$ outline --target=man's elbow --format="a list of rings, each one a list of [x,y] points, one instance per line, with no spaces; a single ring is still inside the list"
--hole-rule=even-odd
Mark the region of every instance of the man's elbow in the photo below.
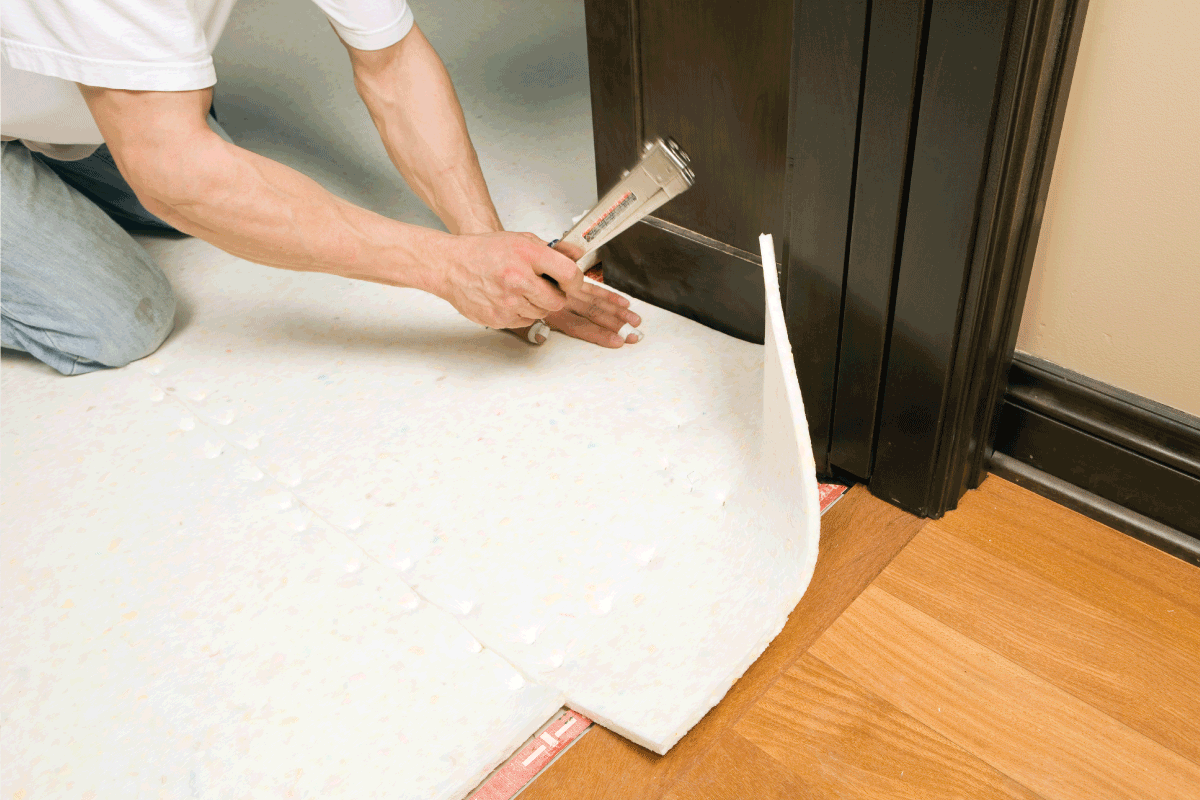
[[[196,203],[212,192],[209,184],[215,183],[211,173],[215,166],[212,154],[207,154],[212,142],[154,142],[146,141],[127,145],[113,152],[114,160],[139,201],[150,213],[178,228],[182,217],[180,210]],[[213,137],[220,145],[224,144],[214,133]]]

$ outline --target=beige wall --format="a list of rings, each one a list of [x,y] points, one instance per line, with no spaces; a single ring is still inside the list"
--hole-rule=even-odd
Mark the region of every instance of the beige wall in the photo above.
[[[1091,0],[1085,26],[1026,303],[1017,349],[1194,415],[1200,415],[1200,0]]]

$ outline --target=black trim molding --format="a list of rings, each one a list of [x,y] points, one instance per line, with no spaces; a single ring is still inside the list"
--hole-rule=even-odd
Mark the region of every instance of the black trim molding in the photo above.
[[[776,234],[784,309],[819,475],[854,475],[877,496],[920,516],[940,517],[986,477],[996,415],[1004,394],[1088,0],[771,0],[746,9],[720,0],[585,0],[598,189],[610,188],[636,157],[643,136],[672,135],[696,163],[696,186],[605,247],[605,280],[616,288],[743,339],[762,341],[763,305],[756,236],[765,231]],[[745,58],[746,41],[758,42],[754,58]]]
[[[996,426],[995,449],[990,462],[991,471],[1200,566],[1200,419],[1024,354],[1016,354]]]
[[[1017,336],[1085,16],[1087,0],[1013,0],[1008,3],[932,0],[897,283],[894,296],[873,469],[868,486],[873,494],[921,516],[940,517],[986,477],[991,438]]]

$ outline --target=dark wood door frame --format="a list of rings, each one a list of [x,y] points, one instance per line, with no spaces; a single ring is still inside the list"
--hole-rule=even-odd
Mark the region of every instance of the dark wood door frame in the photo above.
[[[777,234],[782,292],[819,472],[853,474],[883,498],[919,515],[941,516],[985,476],[1019,324],[1088,0],[807,0],[754,4],[731,16],[730,4],[676,0],[586,0],[598,188],[607,189],[636,155],[641,139],[658,134],[674,135],[695,160],[697,187],[614,242],[605,254],[606,279],[619,288],[736,336],[761,342],[763,318],[762,283],[748,236],[753,225]]]

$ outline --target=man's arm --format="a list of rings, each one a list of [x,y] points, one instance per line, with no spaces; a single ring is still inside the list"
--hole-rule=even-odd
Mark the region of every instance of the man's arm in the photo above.
[[[212,91],[142,92],[79,86],[121,172],[146,208],[172,225],[243,258],[276,267],[328,273],[428,291],[450,301],[464,316],[489,327],[518,327],[562,308],[567,298],[539,275],[553,276],[568,293],[588,296],[579,271],[569,259],[548,249],[533,236],[507,233],[456,236],[391,220],[336,197],[314,181],[281,164],[225,142],[208,128],[206,121]]]
[[[356,86],[378,130],[390,158],[413,191],[430,207],[453,233],[478,233],[503,230],[491,199],[452,82],[440,58],[416,24],[402,40],[382,50],[362,51],[347,45]],[[584,297],[574,292],[566,307],[545,317],[551,326],[578,338],[614,348],[625,342],[616,332],[625,324],[640,325],[640,317],[628,309],[628,301],[613,292],[587,284]],[[628,341],[637,341],[640,335],[629,334]]]
[[[415,193],[434,211],[452,233],[489,233],[503,230],[482,174],[475,149],[471,143],[460,103],[444,65],[416,24],[404,38],[383,50],[365,51],[345,45],[350,57],[356,88],[366,106],[392,162]]]

